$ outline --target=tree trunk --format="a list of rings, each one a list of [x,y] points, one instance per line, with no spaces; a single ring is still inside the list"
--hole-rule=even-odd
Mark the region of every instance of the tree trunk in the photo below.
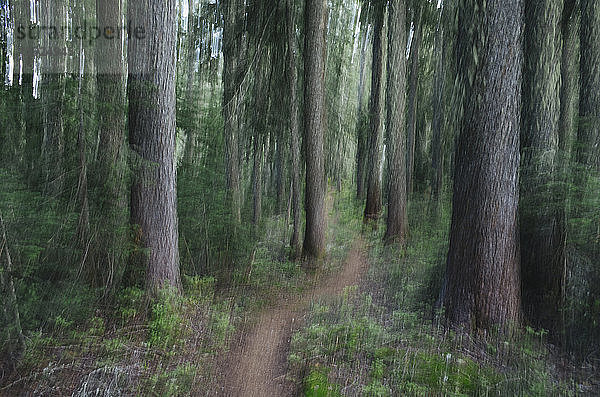
[[[45,65],[46,70],[42,79],[42,92],[44,103],[44,136],[42,146],[42,169],[45,186],[45,192],[56,197],[61,194],[64,186],[64,126],[63,113],[65,94],[65,78],[66,50],[65,39],[61,34],[58,38],[49,39],[47,35],[42,35],[42,46],[48,50]],[[43,0],[44,10],[41,14],[45,15],[45,26],[61,27],[65,25],[65,7],[60,0]]]
[[[99,190],[98,227],[98,237],[95,245],[97,249],[92,266],[88,271],[88,278],[92,285],[109,287],[118,284],[125,267],[127,226],[127,196],[125,180],[127,169],[125,139],[125,112],[124,79],[125,67],[122,55],[123,48],[121,40],[100,39],[96,43],[97,93],[99,138],[98,157],[95,186]],[[99,27],[119,26],[123,13],[123,6],[121,0],[96,0],[97,23]]]
[[[139,246],[149,252],[139,255],[146,272],[146,284],[151,293],[155,294],[161,288],[168,285],[180,289],[177,217],[175,153],[175,86],[176,28],[176,5],[174,0],[164,1],[139,0],[135,2],[128,2],[128,18],[131,27],[144,27],[146,34],[142,37],[133,36],[128,43],[129,82],[128,80],[130,147],[137,157],[134,172],[131,193],[131,222],[139,227],[137,239]]]
[[[253,223],[256,227],[260,222],[262,210],[262,166],[264,146],[262,141],[263,139],[260,133],[256,133],[253,139],[254,143],[254,147],[253,154],[254,160],[252,177],[253,193]]]
[[[406,173],[407,193],[409,197],[413,192],[415,161],[415,147],[416,137],[417,115],[418,82],[419,68],[419,53],[422,37],[423,25],[422,19],[423,10],[421,9],[416,11],[418,15],[415,21],[413,37],[411,45],[409,58],[410,68],[408,95],[407,124],[407,148]]]
[[[525,2],[526,23],[525,30],[525,65],[523,79],[523,130],[522,134],[523,158],[521,173],[521,200],[520,211],[523,303],[525,316],[538,327],[556,331],[562,299],[562,267],[565,261],[555,260],[564,256],[564,246],[557,241],[557,212],[556,192],[553,186],[556,176],[560,106],[560,78],[561,50],[560,23],[563,0],[545,0],[535,3]]]
[[[596,172],[600,172],[600,51],[600,2],[592,0],[581,0],[581,43],[580,78],[581,84],[579,112],[579,137],[580,149],[578,157],[580,162]]]
[[[300,205],[300,138],[298,128],[297,78],[296,57],[297,57],[295,16],[293,0],[287,0],[287,23],[288,55],[287,59],[288,77],[290,97],[290,119],[291,155],[292,193],[293,229],[290,244],[292,259],[297,259],[300,253],[300,241],[299,234],[301,210]]]
[[[471,329],[490,329],[496,326],[507,331],[520,323],[520,298],[519,249],[517,211],[518,206],[519,126],[522,56],[521,38],[522,26],[522,0],[489,0],[484,7],[478,0],[462,0],[459,6],[458,66],[464,87],[464,111],[457,148],[450,245],[447,260],[447,289],[444,301],[448,322]]]
[[[241,40],[240,27],[241,21],[240,8],[242,11],[245,5],[238,0],[223,0],[224,19],[223,40],[223,56],[224,60],[223,71],[223,110],[224,126],[227,187],[228,200],[233,218],[238,224],[241,220],[241,204],[239,154],[239,114],[242,106],[240,93],[241,75],[240,64]]]
[[[0,212],[0,223],[2,240],[0,242],[0,262],[2,262],[3,255],[6,259],[4,268],[0,272],[0,281],[2,285],[6,290],[9,299],[8,304],[9,308],[12,309],[12,319],[18,342],[15,351],[19,351],[25,347],[25,342],[21,325],[15,288],[12,276],[13,272],[12,265],[12,261],[9,250],[4,220]],[[7,313],[6,306],[3,304],[6,315]]]
[[[442,21],[442,15],[440,17],[435,38],[434,51],[435,61],[436,65],[434,81],[433,98],[433,123],[432,127],[433,131],[432,142],[432,159],[431,196],[433,207],[433,215],[437,216],[443,181],[443,166],[444,162],[443,143],[445,116],[444,102],[445,80],[445,42],[444,27]]]
[[[304,126],[306,154],[305,156],[306,166],[305,204],[306,221],[303,251],[303,255],[307,260],[321,259],[325,253],[325,196],[326,182],[324,176],[324,128],[326,124],[324,114],[324,85],[325,27],[326,4],[324,0],[306,0],[305,7],[304,90]]]
[[[576,0],[566,0],[563,9],[561,24],[561,32],[563,41],[561,59],[560,115],[559,124],[559,156],[558,177],[560,182],[557,193],[557,200],[558,205],[556,220],[556,244],[563,247],[559,252],[560,256],[553,258],[556,268],[562,268],[561,281],[562,289],[561,293],[563,309],[565,309],[565,292],[567,280],[567,259],[566,255],[567,233],[567,222],[569,199],[569,189],[572,179],[570,163],[574,138],[576,133],[576,117],[578,109],[579,57],[579,13],[575,11]],[[562,339],[566,336],[565,327],[565,310],[562,309],[560,318]]]
[[[388,132],[389,146],[389,174],[387,227],[385,237],[386,242],[397,242],[402,246],[405,242],[408,223],[406,211],[407,202],[405,176],[406,171],[405,154],[406,123],[405,114],[406,96],[405,92],[406,82],[406,59],[405,55],[406,41],[406,31],[405,27],[406,13],[406,0],[391,0],[388,13],[388,46],[386,107],[387,105],[387,120],[386,127]]]
[[[379,0],[374,7],[375,16],[374,27],[372,71],[370,108],[369,113],[369,154],[367,184],[367,197],[364,214],[364,221],[377,220],[381,211],[381,176],[380,172],[381,158],[381,146],[380,142],[381,130],[381,85],[383,62],[383,55],[382,36],[384,20],[385,4],[384,0]]]
[[[356,159],[357,199],[363,199],[365,194],[364,189],[367,158],[367,135],[365,129],[366,125],[363,116],[363,102],[365,83],[365,74],[366,54],[369,41],[369,34],[370,30],[368,26],[364,30],[363,42],[361,47],[360,64],[359,84],[358,89],[358,104],[356,117],[357,119],[356,125],[357,143]]]

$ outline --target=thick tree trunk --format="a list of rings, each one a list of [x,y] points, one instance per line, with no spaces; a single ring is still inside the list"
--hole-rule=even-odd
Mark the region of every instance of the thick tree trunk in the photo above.
[[[138,245],[147,252],[141,252],[140,259],[146,270],[146,281],[148,289],[153,293],[167,285],[180,289],[177,217],[175,153],[175,62],[177,41],[175,1],[140,0],[135,2],[128,2],[128,19],[131,25],[144,27],[146,33],[143,38],[134,36],[129,40],[128,49],[129,78],[128,82],[130,147],[137,157],[134,171],[131,195],[131,222],[138,226]]]
[[[367,135],[365,129],[366,125],[363,116],[363,100],[365,88],[365,74],[366,54],[369,41],[369,34],[370,30],[368,26],[364,29],[363,42],[361,47],[360,60],[360,65],[357,108],[356,121],[357,148],[356,155],[356,172],[357,198],[363,200],[365,193],[364,189],[367,158]]]
[[[44,136],[42,146],[42,170],[46,193],[56,196],[61,195],[64,185],[64,126],[63,113],[65,94],[65,67],[67,54],[66,50],[65,39],[62,35],[57,38],[49,39],[47,35],[42,35],[43,40],[42,45],[48,50],[45,66],[46,70],[42,79],[42,95],[44,102]],[[65,26],[65,5],[59,0],[43,0],[43,6],[46,26]]]
[[[305,4],[304,85],[304,126],[306,154],[305,156],[306,166],[305,204],[306,221],[303,251],[303,255],[307,260],[321,259],[325,253],[325,195],[326,183],[324,175],[324,129],[325,125],[324,102],[324,84],[325,28],[326,4],[324,0],[307,0]]]
[[[520,310],[519,244],[517,214],[518,203],[519,131],[522,55],[521,37],[522,31],[522,0],[491,0],[484,6],[477,0],[461,0],[459,7],[459,25],[458,66],[464,86],[464,112],[457,149],[450,244],[447,261],[447,288],[444,304],[449,322],[470,329],[490,329],[496,326],[507,331],[520,322]]]
[[[301,210],[300,203],[300,137],[298,129],[297,76],[296,58],[297,54],[294,4],[293,0],[287,0],[287,30],[288,48],[287,67],[290,97],[290,128],[291,150],[291,167],[292,187],[291,192],[292,196],[291,203],[293,215],[293,229],[290,242],[291,254],[292,259],[297,259],[300,254],[300,239],[299,234]]]
[[[240,90],[241,66],[241,36],[240,32],[241,16],[241,11],[244,7],[244,3],[239,0],[223,0],[224,19],[223,42],[223,56],[224,60],[223,71],[223,110],[224,126],[227,187],[228,202],[230,206],[233,219],[239,223],[241,219],[241,209],[239,136],[240,132],[239,125],[239,115],[242,107]]]
[[[580,77],[581,85],[579,111],[579,136],[580,150],[578,156],[579,162],[586,165],[595,172],[600,172],[600,3],[596,0],[581,0],[581,44]]]
[[[386,127],[388,132],[389,146],[389,177],[387,227],[385,237],[386,242],[397,242],[402,246],[405,241],[408,223],[406,211],[407,201],[405,177],[406,170],[405,155],[406,122],[405,115],[406,96],[405,92],[406,82],[406,59],[405,55],[406,41],[406,31],[405,27],[406,13],[406,0],[391,0],[388,13],[388,47],[386,104],[387,108],[387,120]]]
[[[127,196],[125,178],[127,171],[125,139],[125,131],[124,62],[121,54],[123,50],[121,40],[100,39],[96,41],[97,95],[99,140],[95,187],[99,190],[98,226],[98,235],[93,263],[88,268],[88,278],[94,286],[112,286],[118,284],[125,268],[127,224]],[[123,13],[123,6],[121,0],[96,0],[97,23],[99,27],[119,26]]]
[[[380,142],[381,136],[381,86],[383,63],[383,50],[382,41],[385,7],[385,1],[379,0],[374,7],[375,16],[374,27],[372,71],[370,108],[369,113],[369,152],[367,182],[367,197],[364,214],[364,221],[377,220],[381,211],[381,176],[380,172],[381,158],[381,146]]]
[[[443,172],[444,156],[442,143],[444,134],[445,112],[444,103],[445,81],[445,41],[444,28],[441,15],[440,20],[438,24],[435,38],[434,49],[435,62],[436,66],[434,81],[433,98],[432,153],[431,197],[433,205],[432,211],[434,216],[437,216],[443,181]]]
[[[418,15],[414,25],[414,30],[409,59],[410,67],[408,95],[407,124],[407,148],[406,173],[407,193],[410,197],[413,191],[415,162],[415,146],[416,138],[417,116],[418,83],[419,67],[419,53],[422,37],[423,25],[422,19],[423,9],[417,11]]]
[[[555,260],[564,256],[564,246],[558,241],[556,192],[552,185],[556,178],[560,105],[560,90],[561,50],[560,23],[563,0],[545,0],[537,3],[526,2],[525,7],[526,22],[525,31],[525,65],[523,79],[523,129],[522,134],[523,158],[521,174],[521,202],[520,209],[523,303],[525,316],[536,325],[545,329],[556,330],[562,298],[562,281],[564,261]]]

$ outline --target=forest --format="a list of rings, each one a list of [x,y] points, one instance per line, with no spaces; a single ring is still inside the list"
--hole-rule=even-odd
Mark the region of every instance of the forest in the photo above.
[[[552,396],[600,395],[600,0],[0,0],[0,396]]]

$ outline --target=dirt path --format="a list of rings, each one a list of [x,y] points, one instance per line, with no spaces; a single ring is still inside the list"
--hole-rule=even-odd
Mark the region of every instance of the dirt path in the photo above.
[[[314,287],[302,295],[283,297],[279,305],[264,310],[257,322],[240,332],[232,343],[232,349],[226,359],[225,382],[221,395],[228,396],[289,396],[295,394],[295,386],[285,379],[289,346],[292,334],[301,326],[303,316],[312,300],[340,294],[346,286],[357,285],[368,270],[368,262],[365,251],[365,243],[361,237],[357,237],[344,263],[342,272],[316,282]]]

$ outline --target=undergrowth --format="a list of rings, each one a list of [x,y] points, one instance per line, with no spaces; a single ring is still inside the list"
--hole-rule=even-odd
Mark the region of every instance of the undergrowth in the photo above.
[[[527,396],[572,395],[591,392],[588,386],[561,373],[557,368],[559,361],[545,339],[545,332],[528,328],[519,338],[508,339],[498,335],[471,336],[447,330],[442,324],[443,313],[433,310],[442,282],[450,212],[448,206],[443,207],[438,219],[427,217],[427,202],[412,202],[410,210],[410,236],[407,246],[401,249],[396,246],[386,247],[381,242],[382,230],[365,229],[364,234],[369,241],[371,267],[368,280],[362,288],[348,287],[339,298],[313,303],[305,326],[293,336],[289,358],[290,370],[288,375],[300,385],[308,396],[366,395],[373,396],[416,395],[519,395]]]

